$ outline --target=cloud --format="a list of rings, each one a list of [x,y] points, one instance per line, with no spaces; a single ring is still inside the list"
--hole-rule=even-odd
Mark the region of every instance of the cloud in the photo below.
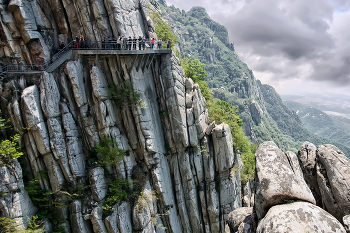
[[[251,0],[220,0],[216,1],[208,0],[190,0],[186,1],[176,0],[167,0],[168,6],[173,4],[181,9],[189,10],[193,6],[201,6],[207,9],[210,16],[228,29],[230,41],[235,43],[235,48],[240,57],[254,71],[257,78],[274,86],[283,91],[287,89],[281,88],[285,82],[288,86],[292,80],[297,83],[312,83],[314,89],[324,90],[324,86],[330,86],[334,88],[346,85],[350,86],[350,29],[348,25],[350,21],[350,0],[344,0]],[[299,88],[290,86],[290,92],[297,92]]]

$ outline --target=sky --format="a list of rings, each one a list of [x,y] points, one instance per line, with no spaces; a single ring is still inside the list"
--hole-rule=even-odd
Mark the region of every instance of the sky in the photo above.
[[[166,0],[167,5],[172,5],[188,12],[193,6],[201,6],[205,8],[212,19],[225,26],[229,33],[230,42],[234,43],[236,52],[245,63],[253,70],[255,77],[265,83],[273,86],[281,94],[333,93],[350,95],[350,0],[185,0]]]

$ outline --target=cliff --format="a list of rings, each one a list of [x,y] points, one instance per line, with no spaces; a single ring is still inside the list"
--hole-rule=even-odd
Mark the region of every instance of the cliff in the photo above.
[[[0,206],[1,216],[14,219],[19,226],[26,228],[32,216],[39,215],[44,222],[46,232],[127,232],[223,232],[226,218],[231,211],[241,206],[241,190],[239,169],[231,169],[241,165],[240,156],[233,151],[231,129],[225,124],[217,125],[209,119],[205,101],[198,86],[191,79],[187,79],[177,57],[172,54],[160,54],[151,59],[133,55],[94,55],[88,56],[78,55],[65,62],[52,72],[8,74],[2,81],[1,104],[3,118],[11,120],[13,128],[6,131],[7,135],[20,134],[19,143],[24,154],[20,159],[21,165],[16,160],[1,168],[1,189]],[[83,34],[88,41],[99,41],[104,36],[137,36],[155,37],[154,26],[148,12],[149,8],[157,9],[157,1],[137,1],[37,0],[2,0],[0,4],[1,20],[0,29],[1,33],[0,56],[2,64],[23,64],[42,63],[53,56],[60,42],[68,43],[76,35]],[[104,162],[103,153],[92,153],[107,141],[104,149],[122,151],[122,161]],[[141,104],[131,103],[130,96],[122,96],[122,101],[115,101],[114,94],[121,89],[137,94],[142,100]]]
[[[205,64],[205,68],[208,73],[206,80],[215,97],[239,108],[238,114],[244,123],[243,129],[251,141],[255,143],[261,143],[265,141],[273,141],[283,150],[290,150],[296,153],[304,141],[309,141],[317,145],[328,143],[335,145],[343,151],[346,155],[350,156],[350,148],[332,140],[322,135],[323,137],[316,135],[305,128],[298,116],[287,108],[282,102],[277,92],[269,85],[263,84],[254,76],[254,72],[241,60],[235,51],[234,46],[229,41],[227,30],[221,25],[211,19],[204,8],[200,7],[194,7],[187,12],[178,9],[172,6],[160,5],[162,9],[162,16],[172,28],[179,38],[178,47],[184,58],[196,59]]]

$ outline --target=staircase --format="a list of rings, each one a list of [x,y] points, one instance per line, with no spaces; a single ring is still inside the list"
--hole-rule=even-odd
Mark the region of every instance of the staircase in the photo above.
[[[22,73],[32,74],[39,73],[46,71],[47,72],[51,72],[53,71],[67,60],[69,60],[72,56],[72,51],[71,47],[73,46],[74,42],[75,41],[72,41],[63,49],[54,55],[50,60],[43,63],[37,64],[23,64],[19,65],[15,64],[8,64],[0,67],[0,77],[3,78],[7,75],[9,74]]]

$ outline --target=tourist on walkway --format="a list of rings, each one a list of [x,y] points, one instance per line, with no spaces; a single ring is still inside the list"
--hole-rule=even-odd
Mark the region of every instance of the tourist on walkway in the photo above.
[[[102,42],[102,49],[105,49],[105,44],[106,42],[105,37],[103,37]]]
[[[155,39],[153,37],[151,40],[151,49],[153,50],[155,42]]]
[[[136,50],[136,47],[137,41],[136,37],[134,37],[133,42],[133,50]]]
[[[132,41],[133,41],[131,37],[129,35],[128,44],[128,50],[131,50],[132,45]]]
[[[125,50],[127,49],[127,37],[126,39],[123,35],[121,41],[122,39],[122,49]]]
[[[63,51],[65,47],[64,42],[61,42],[60,46],[59,44],[59,51]]]
[[[167,49],[171,49],[172,40],[170,37],[167,43]]]
[[[80,43],[79,45],[80,40],[78,36],[77,35],[75,39],[76,47],[79,51]]]
[[[146,48],[146,40],[145,36],[143,36],[142,41],[142,49],[145,50]]]
[[[142,38],[140,35],[138,39],[139,50],[142,50]]]
[[[120,35],[117,40],[117,50],[121,50],[122,40]]]
[[[163,42],[161,38],[159,38],[158,43],[158,49],[160,50],[162,46]]]

